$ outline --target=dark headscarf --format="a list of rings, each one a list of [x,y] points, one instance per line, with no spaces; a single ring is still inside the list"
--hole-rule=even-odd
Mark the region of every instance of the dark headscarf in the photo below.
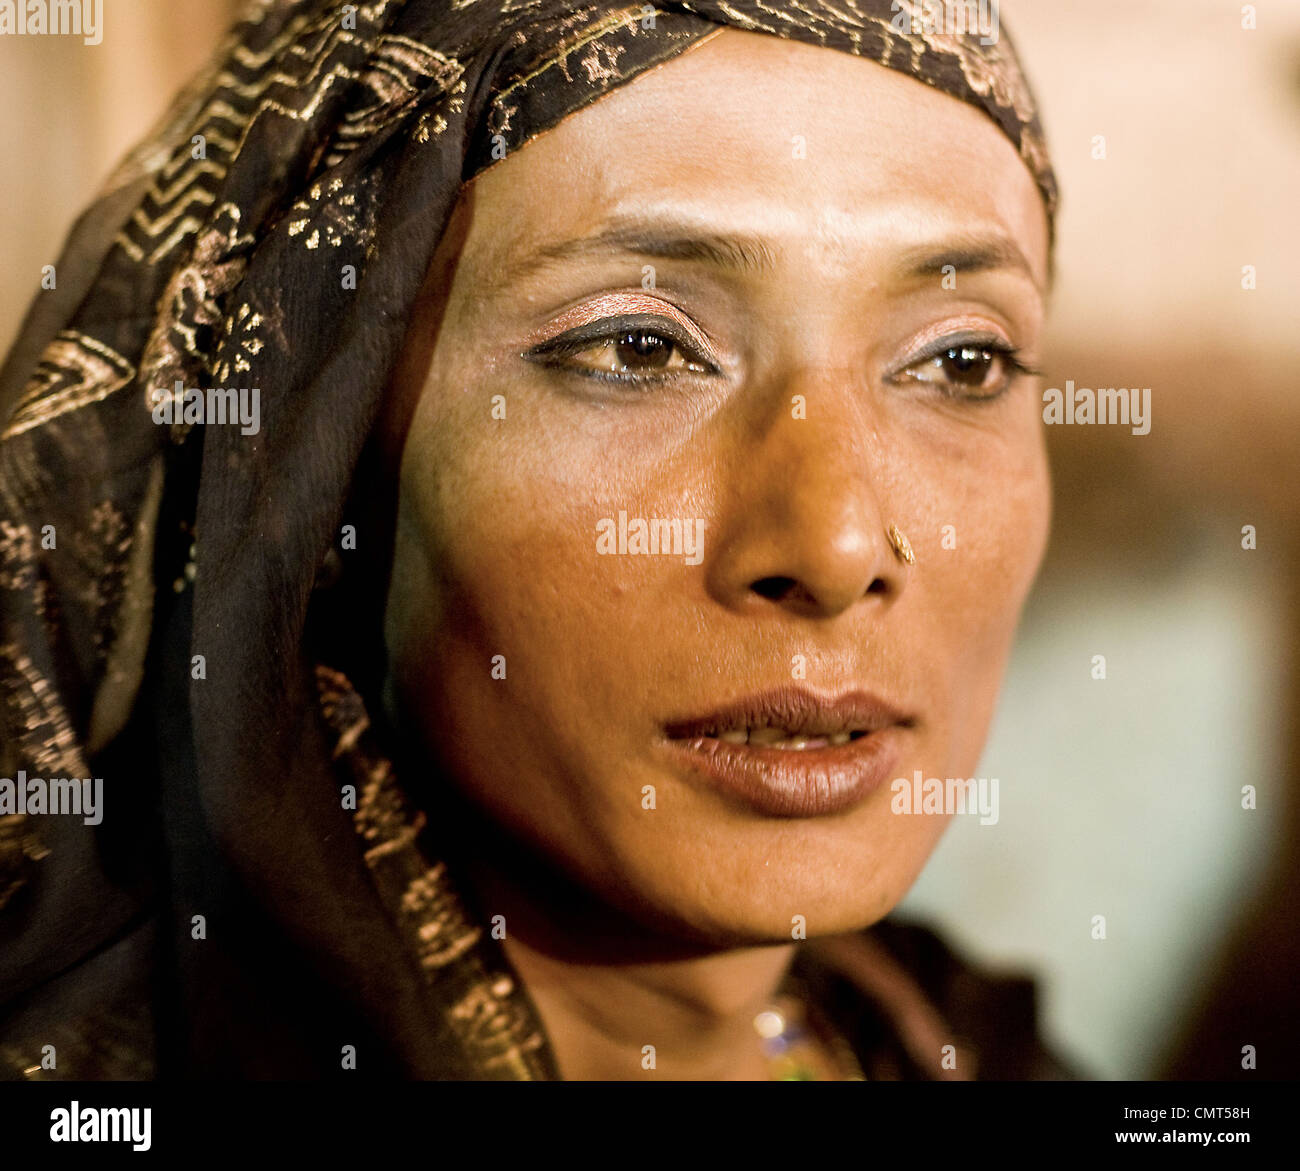
[[[576,110],[731,25],[852,53],[902,72],[985,111],[1022,155],[1052,216],[1057,194],[1031,96],[1004,32],[992,43],[931,28],[934,5],[873,0],[705,0],[615,5],[533,0],[260,0],[146,143],[131,154],[75,228],[57,267],[57,289],[40,294],[0,377],[0,777],[104,777],[104,821],[0,814],[0,1055],[22,1066],[47,1042],[62,1045],[59,1076],[149,1076],[155,1073],[319,1076],[340,1068],[343,1045],[356,1046],[358,1070],[421,1077],[549,1077],[556,1068],[532,1007],[500,951],[456,892],[427,818],[397,782],[393,750],[374,723],[377,623],[326,621],[330,580],[388,557],[362,526],[356,551],[340,545],[340,531],[357,506],[373,428],[424,277],[463,184]],[[153,391],[182,386],[260,388],[261,430],[155,423]]]

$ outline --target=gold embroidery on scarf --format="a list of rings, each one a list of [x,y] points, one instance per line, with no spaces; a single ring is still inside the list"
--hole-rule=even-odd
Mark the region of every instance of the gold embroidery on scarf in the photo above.
[[[0,817],[0,911],[28,881],[33,864],[47,857],[51,850],[42,844],[28,814],[7,814]]]
[[[102,342],[76,331],[65,330],[60,332],[46,348],[2,436],[8,439],[84,406],[104,399],[129,384],[137,371],[124,357]]]
[[[211,204],[214,196],[210,188],[222,181],[253,127],[268,110],[297,121],[311,120],[336,80],[353,81],[359,74],[340,63],[328,63],[338,45],[356,43],[358,38],[343,28],[333,14],[317,17],[314,28],[302,20],[294,21],[261,54],[252,54],[237,44],[233,56],[248,68],[262,69],[274,61],[273,69],[251,82],[242,82],[231,70],[221,70],[214,76],[212,94],[192,118],[171,161],[156,176],[145,200],[115,237],[115,242],[135,262],[156,265],[204,225],[203,218],[188,213],[194,204]],[[311,96],[299,109],[288,106],[267,94],[276,85],[291,93],[310,92]],[[202,135],[209,147],[218,146],[221,153],[194,160],[189,147],[194,135]],[[308,68],[298,77],[283,68],[296,58],[305,60]],[[214,126],[220,121],[238,128],[238,138],[234,141]],[[168,187],[163,182],[183,167],[180,177]],[[323,33],[309,49],[301,43]],[[158,208],[152,216],[144,210],[145,203]],[[159,241],[160,234],[173,224],[175,228]]]
[[[573,80],[567,68],[568,59],[571,54],[608,35],[621,29],[638,29],[637,21],[641,15],[642,6],[636,5],[610,13],[605,19],[595,22],[573,41],[561,43],[554,52],[529,73],[497,92],[493,100],[493,106],[502,108],[515,90],[525,88],[540,75],[557,66],[561,67],[567,80]]]
[[[21,731],[16,743],[4,746],[6,766],[22,761],[31,772],[49,775],[88,776],[76,738],[56,690],[36,667],[30,657],[15,644],[0,645],[0,668],[12,684],[12,715]],[[50,853],[39,837],[29,814],[13,814],[0,817],[0,910],[30,878],[31,867]]]
[[[377,755],[364,741],[371,725],[362,700],[343,674],[318,665],[316,675],[322,712],[337,738],[333,754],[335,760],[347,759],[354,778],[362,781],[353,823],[364,845],[364,856],[379,892],[431,987],[452,998],[445,1015],[475,1066],[483,1075],[528,1080],[546,1077],[545,1040],[513,980],[504,972],[489,970],[474,950],[483,938],[483,929],[473,922],[443,862],[430,860],[423,849],[424,813],[410,805],[386,758]]]

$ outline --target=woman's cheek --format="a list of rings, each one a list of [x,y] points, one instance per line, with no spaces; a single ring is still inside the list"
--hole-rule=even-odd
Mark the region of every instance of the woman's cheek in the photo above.
[[[949,716],[948,759],[954,775],[970,775],[981,753],[1022,608],[1045,549],[1050,519],[1050,488],[1044,447],[1036,422],[1014,412],[998,431],[963,431],[953,445],[912,448],[911,460],[925,486],[924,504],[918,503],[925,527],[918,545],[917,579],[902,601],[912,630],[933,632],[924,642],[942,653],[941,689]]]
[[[996,427],[966,434],[966,442],[932,469],[935,484],[946,484],[937,503],[941,555],[953,555],[961,567],[961,579],[979,595],[971,600],[974,613],[997,627],[1008,614],[1014,618],[1035,574],[1045,548],[1050,514],[1050,488],[1044,443],[1036,415],[1028,416],[1019,402],[1014,410],[995,415]]]

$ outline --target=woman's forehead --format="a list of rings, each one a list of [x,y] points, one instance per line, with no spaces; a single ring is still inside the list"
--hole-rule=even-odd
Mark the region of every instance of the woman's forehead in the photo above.
[[[1042,201],[1033,177],[1008,139],[976,108],[864,58],[762,35],[727,30],[582,109],[475,179],[470,247],[476,267],[498,279],[532,265],[593,255],[599,245],[646,239],[715,240],[735,250],[825,261],[836,255],[853,264],[864,254],[879,255],[883,245],[908,256],[929,244],[961,237],[965,252],[987,246],[1027,256],[1037,284],[1045,281],[1047,234]]]

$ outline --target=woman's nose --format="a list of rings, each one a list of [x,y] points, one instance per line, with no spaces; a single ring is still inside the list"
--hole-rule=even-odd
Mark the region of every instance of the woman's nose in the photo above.
[[[737,441],[720,505],[713,555],[707,559],[709,588],[715,598],[733,610],[757,613],[776,607],[804,616],[833,618],[866,597],[887,605],[899,596],[907,580],[907,566],[896,555],[887,530],[895,518],[885,515],[879,492],[881,446],[860,389],[823,377],[815,383],[790,379],[772,412]]]

